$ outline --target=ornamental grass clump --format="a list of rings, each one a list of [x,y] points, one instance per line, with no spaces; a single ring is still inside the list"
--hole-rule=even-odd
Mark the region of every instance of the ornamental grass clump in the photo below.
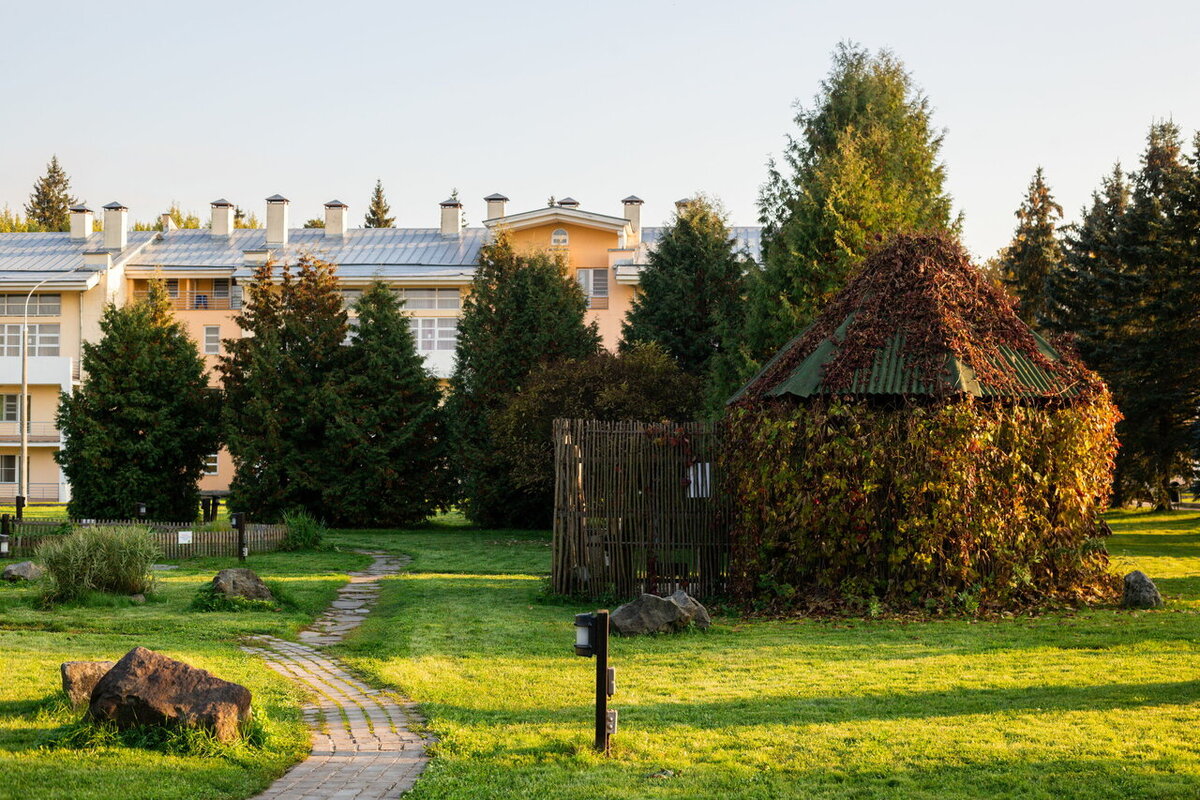
[[[733,503],[733,589],[743,601],[760,608],[864,612],[925,610],[983,612],[1111,601],[1118,585],[1109,571],[1101,517],[1110,493],[1118,414],[1103,383],[1070,354],[1058,352],[1017,319],[1010,300],[984,280],[956,241],[945,235],[898,236],[873,255],[812,326],[794,339],[732,400],[725,419],[728,445],[723,472]]]
[[[148,593],[154,583],[150,567],[160,555],[160,551],[147,528],[140,526],[98,526],[78,528],[70,534],[46,539],[37,550],[37,559],[44,564],[50,579],[46,598],[57,603],[79,600],[94,592],[128,595]]]

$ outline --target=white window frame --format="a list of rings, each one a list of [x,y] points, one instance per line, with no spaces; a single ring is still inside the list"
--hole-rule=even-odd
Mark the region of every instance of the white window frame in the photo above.
[[[37,293],[29,297],[29,316],[62,316],[61,294],[55,293]],[[26,294],[6,294],[0,296],[0,316],[23,316],[25,311]]]
[[[207,355],[219,355],[221,352],[221,346],[220,325],[204,326],[204,353]]]
[[[569,233],[564,228],[558,228],[553,231],[551,235],[550,244],[551,248],[564,248],[569,246]]]
[[[0,455],[0,483],[9,484],[15,484],[18,480],[17,470],[18,456],[14,454],[10,455]]]
[[[212,294],[215,299],[230,299],[232,283],[230,278],[214,278],[212,281]]]
[[[417,351],[424,353],[440,351],[452,351],[456,349],[458,332],[457,327],[459,320],[455,317],[410,317],[409,322],[415,341]]]
[[[32,357],[56,357],[60,355],[61,335],[61,325],[57,323],[30,323],[28,327],[28,354]],[[3,355],[9,357],[20,357],[20,341],[21,323],[5,323],[2,328],[0,339]]]
[[[19,394],[13,393],[0,395],[0,421],[17,423],[20,422],[19,415]]]
[[[202,475],[207,476],[215,476],[219,474],[219,453],[215,453],[206,456]]]
[[[456,310],[461,308],[461,294],[458,288],[409,288],[401,291],[400,296],[404,301],[404,308],[415,310]]]
[[[610,289],[610,277],[607,269],[578,269],[577,278],[588,301],[589,308],[595,307],[600,308],[607,308]]]

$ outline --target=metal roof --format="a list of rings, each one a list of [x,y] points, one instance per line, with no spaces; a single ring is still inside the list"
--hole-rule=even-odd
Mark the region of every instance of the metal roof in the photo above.
[[[0,273],[20,273],[29,272],[46,273],[67,272],[83,266],[85,253],[104,250],[104,233],[92,232],[86,240],[72,240],[67,232],[47,233],[0,233]],[[114,253],[114,261],[119,261],[128,254],[145,244],[157,235],[154,231],[129,231],[127,246],[121,253]],[[18,278],[24,282],[29,278],[23,275]],[[13,280],[6,276],[0,280]]]
[[[735,249],[747,252],[752,260],[760,264],[762,260],[761,244],[762,232],[761,227],[753,226],[736,226],[729,229],[732,237],[736,239]],[[659,227],[642,227],[641,242],[649,248],[655,247],[667,228]]]
[[[474,267],[479,251],[489,234],[484,228],[467,228],[459,235],[443,235],[435,228],[352,228],[341,236],[327,237],[322,228],[306,229],[290,229],[288,246],[267,248],[265,229],[236,229],[227,237],[216,237],[208,229],[188,229],[172,231],[131,260],[130,264],[146,267],[242,267],[245,263],[245,251],[271,249],[279,260],[295,260],[301,253],[310,251],[321,258],[339,265],[339,274],[348,275],[351,267]]]

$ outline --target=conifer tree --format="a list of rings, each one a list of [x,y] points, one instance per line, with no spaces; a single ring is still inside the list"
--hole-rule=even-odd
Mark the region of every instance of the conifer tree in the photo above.
[[[714,367],[714,360],[722,351],[737,345],[726,340],[729,331],[740,328],[743,320],[745,260],[736,252],[736,239],[732,236],[719,206],[707,198],[700,196],[678,207],[674,217],[664,231],[640,276],[641,291],[634,299],[623,323],[621,349],[626,350],[637,343],[656,342],[689,374],[707,380]]]
[[[438,380],[427,371],[400,303],[388,285],[375,282],[356,303],[357,318],[342,377],[338,382],[337,405],[329,433],[341,471],[327,487],[325,505],[331,520],[343,525],[373,527],[399,527],[420,523],[448,500],[448,448]]]
[[[459,474],[464,509],[472,520],[482,525],[519,527],[540,524],[543,517],[540,498],[523,495],[511,484],[511,457],[496,444],[495,418],[536,365],[548,360],[585,357],[595,352],[601,344],[595,323],[585,324],[587,302],[579,283],[567,276],[563,263],[544,253],[518,255],[508,237],[502,231],[493,242],[482,248],[469,297],[464,301],[448,410],[453,452],[452,463]]]
[[[288,510],[303,509],[323,518],[322,503],[332,482],[342,471],[329,429],[337,407],[338,384],[344,373],[348,323],[332,265],[310,254],[302,254],[295,269],[284,265],[277,278],[274,263],[260,265],[246,288],[243,309],[236,319],[245,335],[227,341],[218,367],[224,380],[224,418],[228,447],[237,469],[230,488],[232,508],[266,519],[276,519]]]
[[[760,192],[760,219],[763,224],[764,266],[748,308],[747,341],[755,358],[767,358],[808,324],[826,301],[843,286],[846,277],[876,243],[895,231],[951,228],[951,199],[944,188],[945,168],[939,160],[943,135],[932,127],[930,105],[900,61],[887,50],[874,55],[858,45],[843,44],[835,51],[833,66],[811,108],[799,107],[795,120],[800,134],[789,138],[781,166],[771,161],[767,182]]]
[[[394,217],[389,216],[390,207],[386,201],[381,181],[377,180],[369,205],[364,224],[366,228],[389,228],[394,227]]]
[[[1061,206],[1055,201],[1045,181],[1043,170],[1039,165],[1029,185],[1027,196],[1015,213],[1018,223],[1012,242],[1001,252],[997,266],[1004,283],[1019,301],[1018,314],[1026,323],[1035,324],[1044,315],[1045,287],[1047,276],[1061,268],[1063,257],[1062,247],[1058,234],[1058,226],[1063,214]]]
[[[207,456],[216,451],[220,440],[215,395],[209,388],[204,361],[184,326],[173,317],[162,282],[153,280],[146,300],[122,307],[108,305],[100,322],[102,338],[82,344],[82,366],[85,377],[78,391],[61,394],[57,420],[65,442],[56,457],[73,489],[68,511],[73,518],[125,519],[134,516],[138,503],[145,503],[150,520],[191,521],[197,516],[199,498],[197,485]]]
[[[70,183],[55,154],[47,166],[46,174],[36,181],[25,210],[28,221],[35,224],[45,231],[70,231],[70,215],[69,208],[78,201],[70,195]]]

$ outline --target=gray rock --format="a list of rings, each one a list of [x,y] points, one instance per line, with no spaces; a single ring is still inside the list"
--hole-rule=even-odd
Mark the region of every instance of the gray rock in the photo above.
[[[711,626],[711,620],[705,608],[680,589],[670,597],[664,598],[649,594],[643,594],[637,599],[621,606],[610,615],[610,625],[616,633],[626,636],[678,632],[694,622],[702,629]]]
[[[246,598],[270,601],[274,599],[270,590],[254,571],[246,568],[232,568],[221,570],[214,578],[212,584],[216,591],[227,596],[238,596]]]
[[[40,579],[44,574],[44,569],[31,561],[25,561],[6,565],[1,576],[2,579],[13,582],[24,580],[30,581]]]
[[[92,691],[97,683],[116,663],[112,661],[72,661],[60,664],[60,670],[63,690],[67,695],[74,707],[80,707],[88,704]]]
[[[1122,606],[1126,608],[1139,609],[1144,609],[1162,607],[1164,602],[1156,586],[1150,578],[1140,571],[1134,571],[1125,576]]]
[[[242,726],[251,716],[251,692],[243,686],[217,678],[210,673],[138,646],[120,659],[96,684],[91,694],[89,712],[93,719],[112,722],[120,728],[147,725],[198,727],[212,732],[220,741],[227,742],[238,738]]]

